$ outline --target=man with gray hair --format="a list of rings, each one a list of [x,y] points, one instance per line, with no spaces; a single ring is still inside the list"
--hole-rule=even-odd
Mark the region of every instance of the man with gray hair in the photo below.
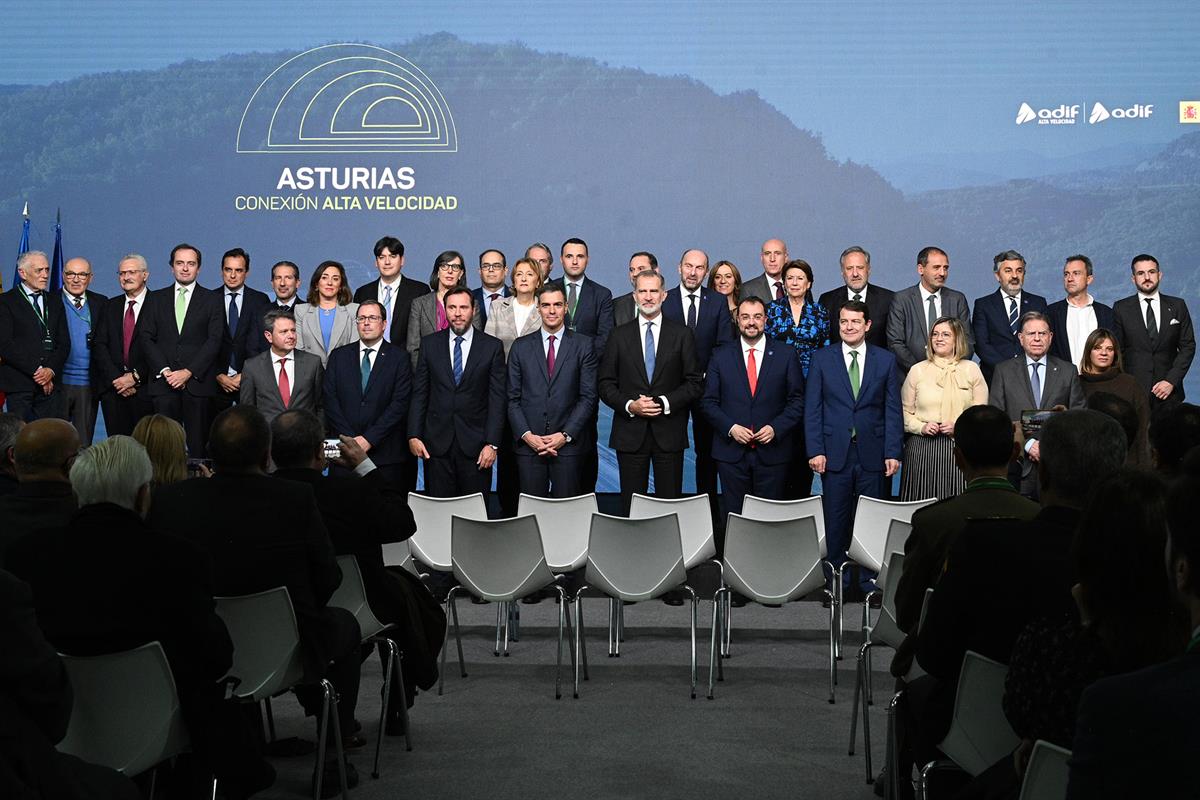
[[[97,319],[108,299],[105,295],[89,290],[93,277],[92,266],[86,258],[75,257],[68,260],[63,267],[63,290],[61,294],[61,304],[65,312],[69,337],[69,351],[62,376],[61,389],[64,395],[64,417],[76,427],[84,446],[90,446],[93,440],[98,406],[98,397],[93,391],[91,375],[92,352]]]
[[[140,339],[141,313],[148,295],[147,284],[149,273],[145,257],[131,252],[118,261],[118,281],[123,294],[113,298],[100,310],[94,327],[95,333],[92,355],[92,372],[95,390],[100,400],[108,435],[131,435],[138,420],[154,412],[148,393],[148,384],[153,378],[153,371],[146,351]]]
[[[9,291],[0,295],[0,392],[6,393],[8,410],[27,421],[51,417],[64,418],[65,403],[61,388],[64,366],[71,346],[63,304],[46,293],[50,269],[47,255],[41,251],[28,251],[18,258],[17,266],[20,282]]]
[[[887,349],[887,322],[894,292],[870,282],[871,266],[871,254],[861,246],[853,245],[842,251],[839,262],[844,285],[823,293],[818,300],[829,312],[829,319],[835,323],[839,320],[840,309],[849,301],[866,302],[872,319],[876,321],[868,332],[866,338],[868,344]],[[836,344],[841,341],[839,324],[830,324],[830,344]]]
[[[18,485],[13,454],[13,449],[17,435],[25,423],[20,417],[15,414],[5,412],[0,414],[0,497],[9,495],[16,491]]]
[[[21,428],[13,443],[13,457],[18,486],[13,493],[0,498],[0,566],[4,566],[6,549],[38,529],[63,525],[77,507],[67,474],[80,449],[79,435],[72,425],[60,419],[44,419],[28,423]]]
[[[26,537],[11,549],[6,567],[32,586],[38,620],[49,641],[61,652],[85,656],[122,651],[156,640],[161,643],[173,673],[196,764],[185,779],[197,786],[214,773],[228,797],[245,797],[274,783],[274,769],[261,758],[249,725],[238,709],[225,701],[221,680],[232,665],[233,646],[223,622],[215,613],[207,559],[197,547],[180,539],[151,530],[143,520],[150,504],[151,461],[141,443],[119,434],[81,452],[70,470],[70,480],[81,506],[66,525]]]
[[[1021,353],[1021,345],[1018,340],[1019,322],[1023,315],[1031,311],[1045,312],[1048,306],[1044,297],[1022,290],[1026,274],[1025,258],[1016,250],[1006,250],[993,257],[993,271],[1000,289],[975,300],[971,319],[974,331],[975,348],[985,380],[990,384],[995,366],[1001,362],[1015,358]]]

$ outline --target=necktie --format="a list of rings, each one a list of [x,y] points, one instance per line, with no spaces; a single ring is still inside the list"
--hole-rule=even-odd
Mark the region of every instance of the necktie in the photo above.
[[[42,292],[38,291],[34,291],[31,295],[33,305],[36,313],[40,319],[45,320],[45,313],[41,302]]]
[[[555,335],[552,334],[548,336],[548,346],[546,360],[548,376],[553,377],[555,366]]]
[[[1010,305],[1008,318],[1010,327],[1013,334],[1015,335],[1018,330],[1018,320],[1019,318],[1017,304],[1015,298],[1009,297],[1008,300]]]
[[[181,333],[186,312],[186,287],[179,287],[177,291],[177,296],[175,302],[175,318],[177,326],[177,332]]]
[[[755,348],[749,348],[747,356],[747,377],[751,395],[755,396],[757,385],[757,374],[758,370],[755,355]]]
[[[654,339],[653,332],[653,322],[647,322],[644,346],[645,350],[645,367],[648,380],[653,380],[655,364]]]
[[[859,354],[857,350],[850,350],[851,359],[851,363],[849,367],[849,377],[854,398],[857,400],[860,389],[860,369],[858,359]]]
[[[453,374],[455,385],[459,385],[461,381],[463,372],[463,367],[462,350],[461,348],[464,336],[456,336],[453,354]]]
[[[489,294],[489,312],[492,305],[499,296],[499,293],[494,292]]]
[[[81,297],[76,297],[73,299],[74,307],[78,310],[82,310],[83,302]]]
[[[1032,363],[1033,372],[1031,379],[1031,387],[1034,399],[1035,406],[1040,408],[1041,404],[1041,400],[1042,388],[1038,370],[1042,364],[1036,361]]]
[[[228,327],[231,338],[236,336],[239,318],[239,312],[237,302],[239,292],[234,292],[230,294],[228,313]],[[235,370],[241,369],[237,359],[236,353],[231,353],[230,358],[230,367]]]
[[[567,296],[568,312],[568,320],[573,331],[576,327],[576,310],[578,298],[576,284],[572,283],[568,283],[568,292]]]
[[[696,303],[696,294],[689,294],[690,305],[689,306],[687,318],[687,327],[694,329],[696,326],[696,318],[697,314]]]
[[[928,303],[928,325],[927,332],[931,332],[938,318],[936,306],[936,294],[929,296]]]
[[[1152,303],[1152,299],[1145,299],[1147,308],[1146,313],[1146,324],[1148,334],[1151,340],[1155,340],[1158,335],[1158,326],[1154,309]]]
[[[853,295],[852,300],[857,302],[861,302],[862,301],[862,297],[861,293],[857,292],[856,291]]]
[[[391,306],[392,290],[392,286],[384,286],[384,296],[382,303],[387,311],[389,319],[393,316]],[[385,324],[384,329],[384,340],[390,342],[390,325]]]
[[[783,283],[780,281],[775,281],[775,299],[779,300],[784,297]]]
[[[370,356],[374,348],[366,348],[363,353],[361,364],[361,391],[365,394],[371,371],[371,361]]]
[[[287,374],[286,367],[287,357],[279,359],[280,369],[278,383],[279,392],[284,408],[288,408],[290,404],[290,383]]]
[[[134,311],[135,301],[130,299],[123,319],[122,332],[123,354],[123,366],[128,366],[130,358],[130,350],[136,322]]]

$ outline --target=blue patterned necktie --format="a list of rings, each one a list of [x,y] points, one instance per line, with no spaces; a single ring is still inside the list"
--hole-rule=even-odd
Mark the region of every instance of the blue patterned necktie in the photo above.
[[[646,322],[645,347],[645,367],[648,380],[653,380],[655,364],[655,358],[653,328],[653,322]]]
[[[456,336],[453,354],[453,372],[454,382],[457,387],[461,382],[463,371],[462,344],[464,336]]]
[[[1019,317],[1017,303],[1015,298],[1009,296],[1008,300],[1010,305],[1008,318],[1010,327],[1013,334],[1016,335],[1018,331],[1018,323]]]

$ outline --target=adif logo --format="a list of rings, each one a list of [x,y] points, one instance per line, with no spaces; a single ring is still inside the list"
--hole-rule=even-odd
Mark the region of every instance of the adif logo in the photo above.
[[[1097,124],[1110,119],[1149,119],[1153,113],[1154,104],[1136,104],[1127,108],[1118,108],[1110,111],[1101,103],[1096,102],[1093,106],[1089,119],[1089,124]]]
[[[1096,124],[1110,118],[1110,112],[1100,103],[1094,103],[1089,119],[1089,124]]]
[[[1064,104],[1054,108],[1042,108],[1036,110],[1026,102],[1022,102],[1015,120],[1015,124],[1020,125],[1036,120],[1038,125],[1074,125],[1080,109],[1078,104],[1069,106]]]

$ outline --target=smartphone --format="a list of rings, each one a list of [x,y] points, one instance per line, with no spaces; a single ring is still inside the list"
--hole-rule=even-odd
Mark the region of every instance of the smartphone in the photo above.
[[[186,461],[186,470],[189,478],[202,476],[201,466],[205,467],[211,470],[212,466],[212,460],[201,458],[188,458]]]
[[[325,439],[323,443],[324,455],[327,459],[335,459],[341,457],[340,440],[336,438],[331,439]]]

